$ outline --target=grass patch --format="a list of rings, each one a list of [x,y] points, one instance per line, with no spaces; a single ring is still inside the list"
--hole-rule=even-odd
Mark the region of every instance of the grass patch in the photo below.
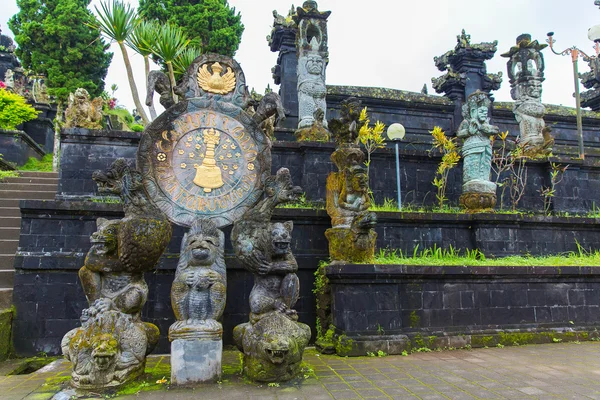
[[[525,267],[532,266],[600,266],[600,251],[587,250],[579,246],[578,251],[559,255],[539,256],[512,256],[489,259],[480,251],[476,249],[462,252],[453,248],[443,249],[436,246],[432,248],[420,250],[417,245],[412,255],[406,254],[399,250],[382,249],[376,254],[374,264],[430,265],[437,266],[521,266]]]
[[[52,172],[52,168],[53,154],[47,154],[40,160],[36,159],[38,158],[30,157],[28,160],[23,166],[19,167],[19,170],[24,171],[48,172]]]
[[[277,208],[296,209],[313,209],[317,210],[326,208],[320,203],[317,203],[307,200],[305,192],[300,197],[298,201],[291,203],[281,204],[277,206]]]
[[[0,170],[0,182],[4,181],[7,178],[11,178],[20,176],[18,171],[10,171]]]
[[[91,199],[89,200],[95,203],[105,203],[118,204],[122,203],[122,201],[119,197],[111,196],[97,196],[90,198]]]

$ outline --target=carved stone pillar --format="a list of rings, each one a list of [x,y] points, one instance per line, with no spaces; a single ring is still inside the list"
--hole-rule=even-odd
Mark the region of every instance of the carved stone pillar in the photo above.
[[[502,73],[495,74],[487,72],[485,61],[492,59],[497,49],[497,41],[472,44],[469,35],[463,30],[461,34],[457,36],[457,44],[455,48],[438,57],[434,57],[435,66],[442,72],[447,71],[444,75],[437,78],[432,78],[433,87],[437,93],[443,94],[455,102],[455,123],[457,126],[461,118],[462,105],[471,94],[478,90],[489,94],[492,90],[498,90],[502,81]]]
[[[549,152],[552,140],[549,136],[549,130],[545,125],[543,117],[545,113],[545,106],[541,103],[542,83],[544,79],[544,60],[541,52],[547,45],[541,44],[536,40],[532,41],[530,34],[523,34],[517,37],[516,44],[506,53],[501,56],[509,59],[507,66],[509,80],[511,87],[511,97],[515,100],[513,111],[520,127],[520,140],[528,152],[539,153],[543,151]]]

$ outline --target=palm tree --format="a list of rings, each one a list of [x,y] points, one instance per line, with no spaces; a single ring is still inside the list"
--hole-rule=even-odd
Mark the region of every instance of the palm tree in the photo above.
[[[152,53],[149,42],[150,44],[153,40],[159,28],[157,24],[153,21],[141,21],[136,25],[126,41],[128,46],[144,58],[146,83],[147,83],[150,70],[150,65],[149,58]],[[151,119],[154,120],[157,116],[153,101],[149,107]]]
[[[173,62],[174,74],[177,81],[186,73],[188,68],[196,58],[202,54],[202,50],[198,48],[194,47],[189,47],[180,53],[177,58]]]
[[[134,102],[138,112],[145,124],[150,123],[143,108],[134,79],[131,64],[126,50],[125,42],[140,21],[136,13],[135,9],[119,0],[113,0],[110,4],[106,1],[100,2],[101,10],[96,7],[98,29],[108,38],[117,42],[122,53]]]
[[[174,88],[176,84],[173,66],[173,63],[177,58],[186,48],[190,41],[187,37],[183,30],[176,26],[169,24],[165,24],[160,26],[152,43],[149,43],[152,50],[152,53],[161,59],[167,67],[172,89]],[[176,102],[177,100],[173,92],[173,96]]]

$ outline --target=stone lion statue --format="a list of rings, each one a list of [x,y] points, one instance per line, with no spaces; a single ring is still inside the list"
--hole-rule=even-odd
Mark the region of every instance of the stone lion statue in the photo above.
[[[90,96],[86,89],[78,88],[75,92],[70,95],[67,109],[65,111],[65,127],[70,128],[102,129],[102,109],[103,101],[100,97],[90,100]]]

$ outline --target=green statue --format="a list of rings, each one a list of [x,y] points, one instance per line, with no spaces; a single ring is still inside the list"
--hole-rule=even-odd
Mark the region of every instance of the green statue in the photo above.
[[[467,103],[463,105],[462,113],[464,119],[458,128],[457,137],[464,139],[462,150],[463,160],[463,193],[460,199],[461,205],[469,210],[475,211],[493,208],[496,202],[496,184],[490,181],[492,150],[490,137],[498,133],[500,128],[490,124],[489,111],[491,101],[486,93],[478,90],[469,96]]]

